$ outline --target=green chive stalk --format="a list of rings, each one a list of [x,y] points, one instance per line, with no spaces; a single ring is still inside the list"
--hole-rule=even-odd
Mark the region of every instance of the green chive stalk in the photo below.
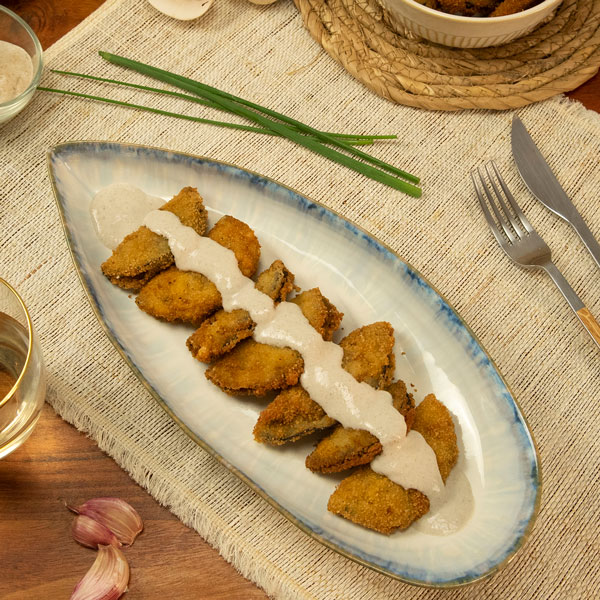
[[[179,98],[219,110],[221,110],[220,107],[209,101],[196,96],[149,86],[107,78],[80,73],[55,69],[51,69],[52,73],[97,81],[151,92]],[[362,145],[370,145],[376,140],[393,140],[397,139],[397,135],[374,135],[346,134],[330,132],[324,132],[329,135],[344,139],[348,143]]]
[[[134,104],[116,100],[92,95],[76,92],[39,86],[38,90],[88,99],[111,104],[135,109],[152,113],[186,120],[196,122],[258,133],[270,135],[274,135],[271,130],[246,125],[219,121],[166,111],[148,106]]]
[[[418,178],[369,155],[334,137],[281,114],[196,81],[129,59],[101,51],[100,56],[109,62],[125,67],[198,95],[207,100],[216,104],[225,110],[246,118],[323,156],[379,182],[416,197],[420,197],[421,190],[407,181],[418,183]],[[329,144],[339,147],[376,165],[379,169],[366,164],[299,133],[298,129],[324,141]],[[408,181],[389,175],[383,171],[399,175]],[[263,115],[277,118],[278,122]]]

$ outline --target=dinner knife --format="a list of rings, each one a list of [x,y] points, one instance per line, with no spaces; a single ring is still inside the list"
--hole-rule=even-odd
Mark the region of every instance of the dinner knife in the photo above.
[[[535,197],[550,210],[566,221],[573,227],[600,268],[600,245],[558,181],[519,117],[514,114],[512,123],[511,142],[513,156],[519,172],[526,185]]]

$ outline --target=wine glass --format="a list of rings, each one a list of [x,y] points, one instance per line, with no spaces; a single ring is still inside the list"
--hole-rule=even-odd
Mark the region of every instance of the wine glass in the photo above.
[[[46,378],[42,355],[27,308],[15,289],[0,277],[0,459],[19,447],[31,434],[39,418],[45,397],[46,387]]]

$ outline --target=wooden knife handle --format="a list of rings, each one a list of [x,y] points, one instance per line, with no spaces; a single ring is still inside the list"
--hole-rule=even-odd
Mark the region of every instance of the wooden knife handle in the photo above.
[[[600,325],[595,319],[589,310],[585,307],[584,307],[576,311],[577,315],[584,326],[600,348]]]

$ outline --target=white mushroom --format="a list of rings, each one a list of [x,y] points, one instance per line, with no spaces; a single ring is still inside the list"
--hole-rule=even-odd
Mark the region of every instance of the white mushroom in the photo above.
[[[203,15],[210,7],[213,3],[213,0],[147,0],[151,5],[159,11],[173,18],[180,20],[190,20],[195,19]]]

